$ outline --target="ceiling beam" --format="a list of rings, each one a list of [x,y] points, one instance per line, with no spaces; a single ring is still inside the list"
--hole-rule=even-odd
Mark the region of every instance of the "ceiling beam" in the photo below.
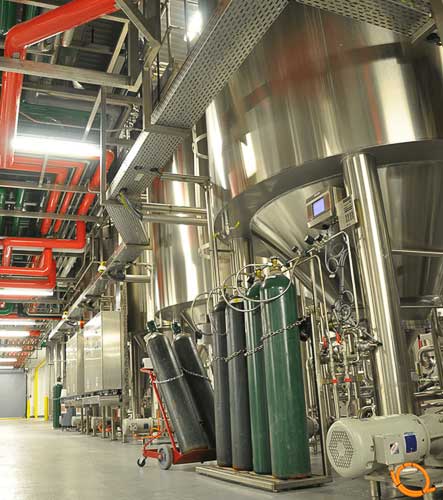
[[[53,213],[41,212],[17,211],[1,209],[0,212],[0,217],[28,218],[35,219],[39,219],[46,218],[56,220],[74,221],[93,222],[98,223],[102,221],[103,219],[99,217],[73,215]]]
[[[55,65],[31,61],[24,61],[17,59],[5,57],[0,57],[0,71],[12,72],[16,73],[49,78],[74,81],[113,88],[119,88],[129,90],[133,90],[128,77],[123,75],[112,74],[94,70],[59,65]]]
[[[70,99],[75,99],[87,102],[95,102],[98,95],[96,92],[92,92],[75,89],[69,89],[60,85],[48,85],[44,86],[30,82],[25,82],[23,89],[26,90],[35,91],[43,94]],[[115,106],[130,106],[134,105],[138,106],[142,106],[142,99],[137,97],[129,96],[121,96],[113,94],[109,94],[107,97],[107,104]]]
[[[39,191],[58,192],[69,192],[85,194],[92,193],[98,194],[98,192],[89,190],[88,187],[53,184],[43,184],[41,185],[37,183],[14,181],[0,179],[0,187],[16,189],[35,190]]]

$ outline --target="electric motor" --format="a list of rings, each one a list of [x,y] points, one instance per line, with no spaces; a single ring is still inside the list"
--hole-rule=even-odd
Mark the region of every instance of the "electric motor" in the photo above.
[[[430,454],[432,434],[429,430],[437,424],[443,432],[443,425],[437,423],[438,417],[430,417],[426,419],[422,419],[414,415],[395,415],[382,417],[374,417],[367,419],[345,419],[335,422],[330,428],[327,438],[327,451],[331,465],[338,474],[346,478],[357,478],[384,466],[398,465],[407,462],[421,462]]]

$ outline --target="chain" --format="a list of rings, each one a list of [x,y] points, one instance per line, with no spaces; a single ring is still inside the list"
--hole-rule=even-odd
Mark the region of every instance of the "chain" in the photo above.
[[[181,374],[178,375],[174,377],[172,377],[168,379],[160,381],[159,380],[155,380],[155,384],[158,385],[166,384],[167,383],[172,382],[181,378],[184,377],[184,373],[182,371]]]
[[[187,370],[188,369],[183,368],[183,371],[188,374],[192,376],[196,377],[209,381],[210,379],[205,375],[204,375]]]
[[[225,358],[225,362],[227,362],[227,363],[239,356],[245,353],[245,349],[242,349],[233,353],[227,357]]]
[[[246,357],[253,355],[263,350],[264,348],[263,344],[259,344],[258,346],[250,350],[245,352],[244,355]]]
[[[217,361],[221,361],[228,362],[241,355],[242,354],[246,357],[248,357],[262,351],[264,347],[263,343],[250,350],[245,350],[245,349],[237,351],[225,358],[225,357],[218,356],[213,358],[212,363],[214,363]],[[270,333],[262,336],[261,339],[262,342],[268,339],[292,329],[293,328],[298,327],[303,324],[303,320],[297,320],[287,326]]]
[[[287,326],[274,331],[267,334],[264,334],[261,338],[262,342],[268,339],[292,329],[293,328],[297,327],[303,324],[303,320],[298,320],[288,325]]]

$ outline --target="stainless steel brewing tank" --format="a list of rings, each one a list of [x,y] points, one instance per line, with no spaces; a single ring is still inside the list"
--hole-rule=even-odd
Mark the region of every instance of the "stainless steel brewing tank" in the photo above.
[[[209,289],[211,276],[210,261],[200,250],[201,245],[208,241],[206,228],[187,225],[159,224],[152,224],[152,231],[154,266],[156,293],[156,305],[163,319],[169,320],[180,319],[180,313],[188,308],[196,296]],[[159,179],[154,182],[152,189],[152,202],[181,206],[204,207],[204,193],[197,185],[189,183],[164,181]],[[195,174],[194,157],[192,150],[192,141],[188,138],[177,150],[165,171],[180,174]],[[204,175],[208,172],[199,172]]]
[[[341,174],[340,160],[344,154],[358,150],[372,152],[380,166],[419,161],[434,161],[443,157],[443,117],[439,111],[443,103],[442,53],[440,48],[424,42],[413,45],[405,38],[390,31],[290,1],[287,8],[208,109],[206,114],[210,149],[211,175],[217,187],[217,231],[240,222],[240,228],[235,230],[235,236],[248,235],[251,218],[260,208],[288,191]]]

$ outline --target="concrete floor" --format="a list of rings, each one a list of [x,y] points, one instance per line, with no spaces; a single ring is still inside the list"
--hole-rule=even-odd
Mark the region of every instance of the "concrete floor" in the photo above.
[[[274,495],[202,477],[194,473],[192,466],[173,467],[170,471],[161,471],[153,460],[143,469],[138,468],[136,461],[140,454],[140,447],[85,436],[72,432],[53,431],[47,422],[21,420],[17,421],[0,421],[0,500],[143,500],[209,500],[286,499],[327,500],[369,499],[369,490],[366,481],[337,481],[331,485],[305,490]]]

